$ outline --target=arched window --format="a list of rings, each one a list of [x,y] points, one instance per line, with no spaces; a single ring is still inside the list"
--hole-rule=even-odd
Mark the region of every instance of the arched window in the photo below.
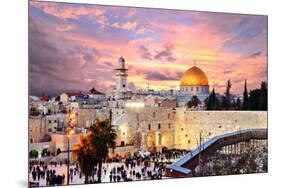
[[[148,130],[151,130],[151,124],[148,124]]]
[[[159,123],[158,125],[158,129],[161,129],[161,124]]]

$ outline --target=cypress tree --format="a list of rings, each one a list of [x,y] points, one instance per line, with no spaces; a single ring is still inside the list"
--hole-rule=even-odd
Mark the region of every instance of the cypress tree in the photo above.
[[[249,110],[249,100],[247,88],[247,81],[245,80],[244,90],[243,95],[243,104],[242,109],[245,110]]]

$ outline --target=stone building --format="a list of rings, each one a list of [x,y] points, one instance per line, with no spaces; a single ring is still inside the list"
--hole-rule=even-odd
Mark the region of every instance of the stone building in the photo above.
[[[125,108],[120,116],[115,118],[113,124],[117,129],[117,138],[116,142],[118,146],[130,145],[134,145],[136,150],[149,151],[160,151],[164,147],[171,149],[173,148],[191,150],[197,147],[199,143],[199,136],[201,131],[202,138],[202,142],[206,141],[210,138],[221,134],[251,128],[267,128],[267,111],[189,111],[182,107],[177,108],[163,107],[145,107],[143,108]]]

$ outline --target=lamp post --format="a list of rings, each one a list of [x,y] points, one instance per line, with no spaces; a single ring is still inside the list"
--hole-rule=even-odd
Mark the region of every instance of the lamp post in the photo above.
[[[69,113],[69,120],[67,128],[67,133],[66,131],[67,137],[67,185],[69,185],[69,178],[70,180],[69,174],[70,158],[70,141],[71,135],[73,135],[75,133],[73,123],[72,125],[72,121],[75,116],[75,114],[71,113]]]
[[[72,129],[70,129],[67,134],[67,143],[68,141],[67,151],[68,155],[67,156],[67,185],[69,185],[69,180],[70,178],[69,173],[70,159],[70,141],[71,135],[75,134],[74,133],[74,130]]]

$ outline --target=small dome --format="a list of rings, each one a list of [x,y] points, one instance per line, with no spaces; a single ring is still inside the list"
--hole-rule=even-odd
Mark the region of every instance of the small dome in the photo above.
[[[208,86],[208,79],[206,75],[201,69],[196,66],[194,66],[192,67],[186,71],[181,80],[181,86]]]

